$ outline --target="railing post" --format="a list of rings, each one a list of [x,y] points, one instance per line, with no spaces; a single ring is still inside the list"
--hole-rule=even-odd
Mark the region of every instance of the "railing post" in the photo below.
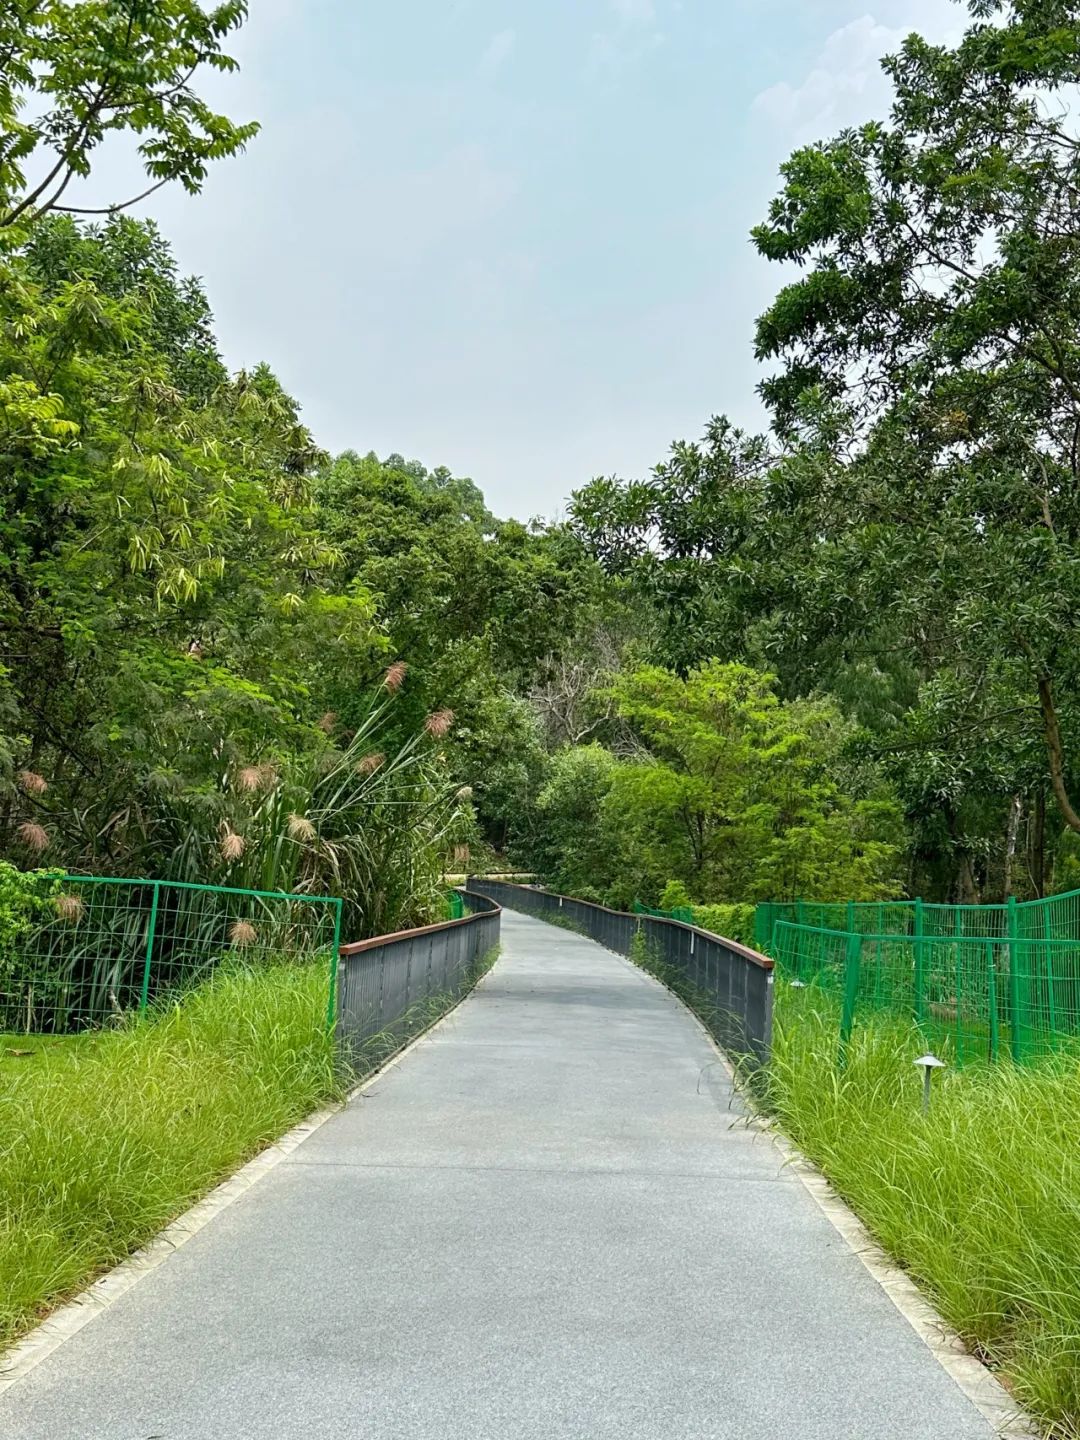
[[[1019,928],[1016,898],[1011,895],[1008,899],[1009,977],[1010,1040],[1010,1052],[1014,1062],[1018,1062],[1022,1057],[1020,1029],[1021,993],[1019,967],[1020,957]]]
[[[147,931],[145,958],[139,1008],[139,1014],[145,1013],[148,1005],[149,989],[161,885],[156,880],[153,884],[153,892],[151,908]]]
[[[853,1029],[860,977],[862,939],[857,933],[851,933],[848,937],[846,950],[844,995],[840,1031],[839,1064],[841,1069],[846,1062],[848,1046]]]
[[[915,898],[914,905],[914,1014],[916,1022],[921,1024],[925,1018],[925,984],[924,961],[924,925],[923,902],[921,898]]]

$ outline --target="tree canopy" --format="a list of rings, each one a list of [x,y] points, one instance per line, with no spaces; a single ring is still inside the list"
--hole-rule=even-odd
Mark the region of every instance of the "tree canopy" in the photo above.
[[[683,671],[708,654],[738,657],[778,672],[785,695],[830,691],[862,725],[861,752],[887,764],[913,825],[916,880],[932,893],[974,898],[986,887],[1000,894],[1018,883],[1040,893],[1061,843],[1045,827],[1080,825],[1073,794],[1080,777],[1080,714],[1077,710],[1078,495],[1080,234],[1076,224],[1080,146],[1067,98],[1080,58],[1080,7],[1055,0],[971,4],[972,25],[953,49],[912,36],[883,64],[896,89],[891,115],[798,150],[782,167],[783,187],[752,239],[764,258],[800,267],[757,323],[756,354],[775,368],[760,388],[774,420],[771,436],[748,436],[717,418],[700,443],[680,444],[645,482],[596,481],[575,495],[575,527],[607,568],[650,596],[664,620],[661,656]]]
[[[971,0],[968,32],[951,48],[911,36],[884,65],[896,92],[890,114],[794,152],[753,241],[763,259],[794,269],[756,326],[770,432],[749,435],[720,415],[641,479],[598,478],[575,492],[566,525],[499,519],[473,480],[400,454],[325,453],[267,363],[232,370],[219,352],[209,300],[152,222],[123,214],[134,195],[111,196],[102,219],[78,214],[79,189],[108,141],[135,137],[150,188],[172,181],[197,192],[211,162],[242,150],[257,126],[215,115],[198,93],[199,75],[233,67],[225,49],[247,6],[176,0],[12,0],[0,13],[0,778],[0,852],[26,865],[281,884],[346,894],[357,932],[433,914],[443,867],[497,856],[558,885],[620,904],[677,896],[725,906],[784,896],[845,900],[917,891],[936,899],[1038,894],[1074,881],[1080,861],[1080,556],[1080,144],[1070,103],[1080,52],[1080,6],[1070,0]]]

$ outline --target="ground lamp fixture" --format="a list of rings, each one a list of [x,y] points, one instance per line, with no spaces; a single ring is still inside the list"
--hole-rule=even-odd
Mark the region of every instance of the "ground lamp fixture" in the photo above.
[[[933,1071],[938,1068],[945,1068],[945,1063],[934,1055],[927,1053],[917,1059],[914,1063],[917,1067],[923,1067],[923,1089],[922,1108],[924,1114],[929,1111],[931,1092],[931,1080]]]

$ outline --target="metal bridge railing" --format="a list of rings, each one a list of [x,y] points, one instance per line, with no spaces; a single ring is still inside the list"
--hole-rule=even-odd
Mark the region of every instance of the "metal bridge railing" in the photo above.
[[[337,981],[336,1032],[341,1045],[357,1070],[373,1068],[454,1003],[475,981],[484,960],[499,944],[500,906],[483,896],[467,894],[458,897],[463,912],[462,917],[414,930],[342,946]]]
[[[642,937],[662,962],[684,980],[692,1003],[725,1051],[758,1066],[767,1063],[772,1046],[773,960],[742,945],[680,921],[646,915],[613,911],[601,906],[541,890],[478,877],[468,877],[466,893],[485,895],[505,906],[578,931],[617,953],[630,957],[637,937]]]

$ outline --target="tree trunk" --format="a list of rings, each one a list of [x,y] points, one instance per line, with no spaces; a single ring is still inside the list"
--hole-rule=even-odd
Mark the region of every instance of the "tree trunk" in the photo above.
[[[960,853],[958,878],[961,898],[960,903],[966,905],[977,905],[981,903],[978,886],[976,882],[969,854],[965,851]]]
[[[973,905],[980,903],[979,891],[971,863],[970,853],[966,840],[961,833],[957,813],[951,806],[945,805],[944,812],[947,826],[957,858],[957,885],[960,904]]]
[[[1065,759],[1059,721],[1054,702],[1050,676],[1044,673],[1039,676],[1038,684],[1051,782],[1055,798],[1064,820],[1071,829],[1080,832],[1080,816],[1071,804],[1065,781]]]
[[[1003,900],[1008,901],[1012,894],[1012,880],[1018,833],[1022,810],[1021,796],[1015,793],[1010,800],[1006,829],[1003,868]]]
[[[1036,898],[1043,898],[1046,888],[1045,824],[1046,814],[1045,794],[1041,788],[1035,796],[1032,820],[1031,853],[1030,871]]]

